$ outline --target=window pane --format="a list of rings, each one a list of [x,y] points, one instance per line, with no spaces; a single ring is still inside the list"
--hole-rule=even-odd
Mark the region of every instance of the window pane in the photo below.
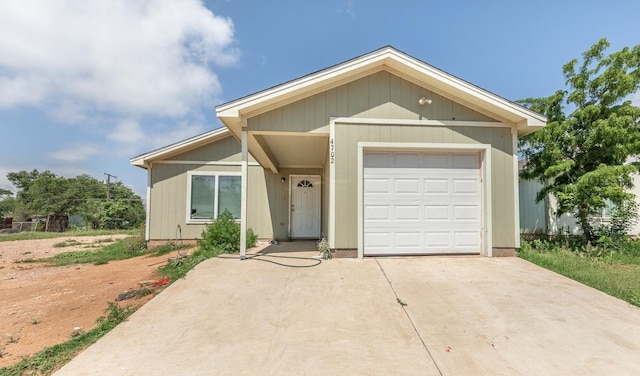
[[[219,214],[223,213],[226,208],[236,219],[240,218],[241,190],[241,176],[220,176],[219,179],[218,213]]]
[[[210,219],[214,218],[215,179],[215,176],[205,176],[193,175],[191,183],[191,219]]]

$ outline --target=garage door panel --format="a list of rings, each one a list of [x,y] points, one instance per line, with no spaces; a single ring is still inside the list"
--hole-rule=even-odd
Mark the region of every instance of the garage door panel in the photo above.
[[[407,152],[409,153],[395,153],[394,158],[394,166],[402,168],[422,168],[422,157],[421,153],[413,152],[414,153]]]
[[[405,248],[418,249],[421,245],[421,232],[417,231],[410,232],[404,231],[400,231],[395,233],[395,246],[399,248]]]
[[[479,206],[473,205],[457,205],[453,207],[453,220],[458,221],[465,220],[469,220],[478,221],[480,216],[480,210]]]
[[[474,248],[479,246],[479,233],[474,231],[468,232],[455,232],[453,239],[454,239],[454,246],[459,247],[474,247]]]
[[[364,168],[370,168],[377,169],[388,168],[393,166],[393,155],[389,153],[383,152],[368,152],[366,160],[364,162]]]
[[[394,220],[399,221],[418,221],[421,219],[420,212],[420,205],[396,205],[394,209]]]
[[[426,194],[447,194],[449,190],[449,179],[437,179],[429,178],[423,180],[423,184],[424,188],[423,192]]]
[[[367,205],[364,209],[364,221],[387,221],[391,220],[391,207],[388,205]]]
[[[453,194],[479,194],[479,183],[477,179],[452,179],[453,187]]]
[[[392,246],[391,241],[391,234],[388,232],[369,232],[366,239],[370,248],[388,248]]]
[[[378,152],[370,155],[367,151],[364,160],[364,251],[366,255],[398,254],[471,253],[480,253],[481,201],[480,167],[478,154],[466,153]]]
[[[479,168],[479,159],[478,154],[452,154],[452,167],[456,169],[470,169],[475,170]]]
[[[426,221],[443,220],[448,220],[450,216],[449,210],[449,206],[446,205],[430,206],[425,205],[424,208],[424,218]]]
[[[432,168],[436,169],[441,168],[447,168],[449,161],[449,156],[446,154],[437,154],[423,153],[423,168]]]
[[[440,248],[444,247],[449,248],[450,244],[450,232],[446,231],[447,232],[442,231],[440,232],[430,232],[425,234],[425,248]]]
[[[394,194],[402,194],[419,195],[421,190],[420,189],[420,180],[417,178],[395,178],[393,180]]]
[[[365,194],[382,194],[389,195],[391,192],[391,186],[392,180],[388,178],[365,178]]]

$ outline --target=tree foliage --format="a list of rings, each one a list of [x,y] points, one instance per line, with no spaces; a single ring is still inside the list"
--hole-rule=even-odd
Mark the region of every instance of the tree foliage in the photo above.
[[[0,219],[4,218],[4,217],[13,212],[15,205],[15,199],[11,191],[4,189],[0,189]]]
[[[634,185],[632,175],[638,172],[637,157],[640,153],[640,108],[634,106],[628,98],[640,89],[640,46],[628,47],[605,56],[605,50],[610,46],[606,39],[601,39],[582,55],[582,63],[575,58],[563,66],[567,89],[563,89],[546,98],[530,98],[519,102],[547,116],[549,122],[545,128],[522,138],[520,142],[520,151],[528,161],[520,175],[525,179],[536,179],[543,183],[544,187],[537,196],[538,202],[550,193],[558,199],[557,215],[572,213],[577,217],[580,226],[589,241],[598,240],[597,228],[593,226],[592,218],[598,216],[608,201],[620,208],[630,207],[634,197],[628,190]]]
[[[36,216],[59,215],[81,215],[89,226],[96,228],[123,228],[136,227],[145,220],[145,213],[141,198],[130,189],[120,182],[114,182],[109,187],[111,200],[107,201],[107,186],[97,179],[85,174],[70,178],[58,176],[49,171],[40,172],[36,170],[29,171],[10,172],[7,177],[18,189],[14,204],[14,215],[20,219],[25,219]]]

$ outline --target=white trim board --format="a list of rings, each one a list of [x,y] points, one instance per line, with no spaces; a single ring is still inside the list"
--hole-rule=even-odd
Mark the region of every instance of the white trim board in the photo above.
[[[427,120],[405,119],[393,119],[371,118],[338,117],[337,117],[331,120],[335,124],[375,125],[398,125],[421,126],[465,127],[471,127],[512,128],[511,125],[501,122],[479,121],[438,120]]]
[[[481,254],[488,257],[492,257],[492,232],[491,209],[492,205],[491,198],[491,175],[490,171],[491,163],[491,145],[485,144],[430,143],[368,142],[358,142],[358,182],[357,197],[358,211],[358,220],[357,224],[358,230],[358,247],[357,252],[358,258],[364,258],[364,224],[363,201],[364,195],[363,188],[364,172],[363,168],[364,156],[364,151],[377,150],[408,150],[433,151],[445,151],[449,152],[464,151],[475,151],[480,153],[481,161],[482,187],[482,228],[481,235],[482,247]]]
[[[515,211],[514,216],[514,228],[515,244],[515,248],[521,248],[520,239],[520,221],[519,186],[519,179],[518,158],[518,154],[517,150],[518,146],[518,138],[516,130],[512,130],[512,150],[513,154],[512,158],[513,160],[514,188],[513,194],[514,196],[514,207]]]
[[[161,161],[152,162],[155,164],[184,165],[204,165],[225,166],[242,166],[242,162],[238,161],[204,161],[182,160],[165,160]],[[261,166],[256,162],[248,162],[248,166]]]
[[[336,149],[335,136],[335,123],[334,119],[330,119],[329,156],[329,207],[328,230],[328,241],[330,249],[335,249],[336,223],[336,218],[335,220],[336,212],[335,208],[336,200],[335,201],[336,186],[335,155]]]

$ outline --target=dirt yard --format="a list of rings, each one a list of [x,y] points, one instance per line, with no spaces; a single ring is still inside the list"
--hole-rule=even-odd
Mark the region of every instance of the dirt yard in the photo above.
[[[19,260],[49,257],[58,253],[103,246],[110,243],[95,243],[100,239],[109,238],[116,240],[127,235],[110,235],[94,237],[68,237],[52,239],[0,242],[0,368],[10,365],[47,347],[69,340],[75,330],[89,331],[96,326],[96,319],[102,316],[109,302],[113,302],[120,293],[152,283],[160,278],[156,271],[171,255],[156,257],[143,256],[121,261],[112,261],[103,265],[73,265],[61,267],[51,267],[41,263],[15,263]],[[152,294],[139,299],[129,299],[120,302],[121,306],[139,306],[151,299]],[[57,249],[53,244],[72,239],[82,244]]]

